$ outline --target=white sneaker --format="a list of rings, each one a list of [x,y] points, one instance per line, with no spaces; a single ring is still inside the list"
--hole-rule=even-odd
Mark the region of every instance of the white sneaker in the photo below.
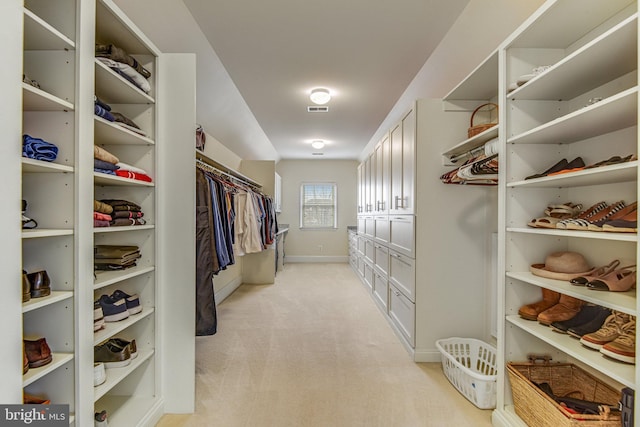
[[[94,427],[108,427],[107,418],[107,414],[106,410],[104,410],[100,412],[96,412],[94,416]]]
[[[105,363],[99,362],[95,363],[94,364],[94,387],[103,384],[106,380],[106,372],[104,364]]]

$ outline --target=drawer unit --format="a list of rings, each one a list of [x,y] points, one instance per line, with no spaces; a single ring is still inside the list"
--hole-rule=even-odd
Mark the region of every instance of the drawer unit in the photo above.
[[[388,311],[388,307],[389,289],[388,281],[386,277],[374,270],[374,282],[373,291],[375,300],[383,307],[385,313],[389,312]]]
[[[381,245],[377,243],[374,243],[375,251],[375,267],[377,271],[385,276],[385,279],[389,274],[389,249],[385,246]]]
[[[389,244],[390,234],[389,217],[385,215],[386,216],[378,216],[374,217],[375,226],[375,230],[374,237],[377,242],[385,244]]]
[[[373,266],[365,261],[364,264],[364,284],[368,286],[369,290],[373,290],[374,280],[374,271]]]
[[[373,240],[369,239],[363,239],[365,240],[364,247],[364,252],[365,260],[369,262],[373,265],[375,262],[375,246]]]
[[[392,284],[390,285],[389,300],[389,315],[393,323],[409,343],[411,347],[415,347],[415,304],[412,302]]]
[[[403,293],[406,297],[415,302],[415,260],[397,252],[390,250],[389,253],[389,282]]]
[[[364,217],[364,233],[367,237],[374,238],[375,236],[375,220],[373,216],[368,216],[370,217]]]
[[[415,256],[414,221],[414,215],[395,215],[389,217],[389,226],[390,230],[389,245],[390,248],[412,258],[416,257]]]

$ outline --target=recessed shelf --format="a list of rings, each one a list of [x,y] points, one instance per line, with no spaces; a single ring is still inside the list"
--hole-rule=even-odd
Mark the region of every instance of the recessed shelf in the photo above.
[[[96,92],[100,99],[109,104],[153,104],[155,100],[133,84],[109,69],[106,65],[95,59],[95,70]]]
[[[447,159],[469,152],[484,145],[487,142],[498,137],[499,126],[494,126],[456,145],[442,154]]]
[[[22,230],[22,239],[35,238],[53,237],[60,236],[73,235],[74,231],[71,229],[32,229],[28,230]]]
[[[42,378],[48,374],[59,368],[73,359],[73,353],[62,353],[52,352],[52,361],[48,364],[38,368],[30,368],[27,373],[23,375],[23,388]]]
[[[155,311],[154,307],[143,307],[142,312],[128,317],[127,318],[117,322],[105,322],[105,327],[98,331],[94,332],[94,346],[112,337],[136,323],[152,315]]]
[[[506,232],[516,233],[520,233],[541,235],[558,236],[576,238],[594,239],[616,241],[638,242],[638,237],[637,233],[598,232],[594,231],[567,230],[561,229],[529,228],[531,227],[508,227]]]
[[[122,186],[132,186],[149,187],[153,187],[156,185],[152,182],[149,182],[127,178],[117,176],[98,172],[94,172],[94,183],[97,185]]]
[[[95,143],[98,144],[121,145],[153,145],[154,141],[148,137],[144,136],[118,125],[117,123],[111,122],[99,116],[94,116],[95,126]]]
[[[28,9],[24,7],[24,50],[71,50],[75,49],[75,43],[73,41]]]
[[[71,103],[47,92],[23,82],[22,84],[23,94],[23,109],[26,111],[73,111],[75,106]]]
[[[97,401],[128,376],[137,368],[142,365],[145,361],[149,360],[154,354],[154,350],[142,350],[138,349],[138,355],[135,359],[131,360],[130,364],[124,367],[118,368],[112,368],[106,369],[106,382],[94,388],[94,401]]]
[[[557,188],[576,187],[598,185],[627,182],[631,182],[637,180],[637,174],[638,160],[624,163],[582,170],[575,172],[533,179],[507,183],[507,187],[514,188],[530,187],[533,188]]]
[[[100,0],[96,2],[96,43],[112,43],[123,49],[130,54],[137,54],[159,56],[160,52],[148,38],[138,31],[134,23],[123,13],[119,9],[112,0]]]
[[[24,313],[44,307],[61,301],[69,299],[73,297],[73,292],[69,291],[51,291],[51,294],[49,296],[38,298],[32,298],[28,301],[22,304],[22,312]]]
[[[144,224],[146,225],[126,226],[100,227],[94,227],[94,233],[98,234],[99,233],[111,233],[126,232],[146,230],[154,229],[156,225],[152,224]]]
[[[94,282],[94,290],[135,277],[155,271],[155,266],[136,266],[125,270],[115,271],[95,271],[96,278]]]
[[[22,173],[73,173],[74,169],[72,166],[64,165],[56,163],[37,160],[23,157],[21,160],[22,164]]]
[[[626,364],[607,359],[597,351],[586,348],[580,344],[578,340],[568,335],[556,333],[549,327],[541,325],[534,321],[530,321],[523,319],[516,315],[511,315],[506,318],[507,322],[538,338],[579,361],[598,370],[598,371],[612,379],[628,387],[635,389],[635,365]]]

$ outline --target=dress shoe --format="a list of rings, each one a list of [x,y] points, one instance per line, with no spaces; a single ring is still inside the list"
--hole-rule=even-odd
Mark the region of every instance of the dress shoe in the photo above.
[[[27,276],[26,271],[23,270],[22,279],[22,301],[23,303],[29,301],[31,297],[30,286],[30,284]]]
[[[542,287],[542,295],[543,299],[541,301],[531,304],[525,305],[521,307],[518,312],[521,317],[527,320],[537,320],[539,314],[544,311],[550,308],[558,303],[560,298],[560,293]]]
[[[35,368],[43,366],[51,362],[52,358],[51,350],[48,345],[45,338],[39,338],[41,339],[31,340],[24,339],[25,349],[30,368]]]
[[[27,274],[27,277],[30,283],[30,293],[32,298],[37,298],[46,296],[50,295],[51,291],[50,284],[50,279],[46,271],[42,270],[37,272]]]
[[[560,321],[552,322],[550,326],[555,332],[564,333],[568,333],[569,329],[588,323],[597,317],[601,319],[600,326],[594,330],[597,330],[602,324],[607,316],[611,314],[610,310],[600,306],[592,304],[584,304],[581,308],[578,314],[572,318],[565,321]]]
[[[583,304],[583,301],[573,297],[563,294],[562,293],[557,304],[539,314],[537,319],[539,323],[549,326],[551,323],[569,320],[578,314]]]

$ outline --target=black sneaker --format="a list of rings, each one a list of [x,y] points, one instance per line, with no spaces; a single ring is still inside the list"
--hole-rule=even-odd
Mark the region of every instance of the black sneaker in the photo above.
[[[612,314],[611,310],[601,307],[603,309],[596,314],[590,321],[584,324],[578,326],[572,327],[567,330],[567,333],[572,336],[579,339],[584,335],[592,333],[598,331],[603,325],[606,319]]]

